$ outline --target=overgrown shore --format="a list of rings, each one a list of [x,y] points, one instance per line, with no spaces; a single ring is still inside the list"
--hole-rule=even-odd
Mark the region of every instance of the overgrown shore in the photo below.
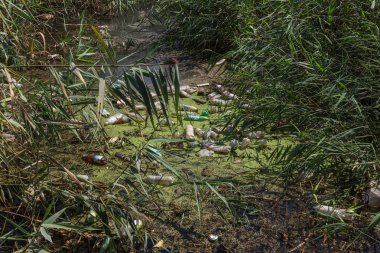
[[[380,34],[380,5],[375,1],[243,1],[163,0],[150,2],[131,0],[109,1],[28,1],[0,0],[0,215],[0,252],[307,252],[377,252],[380,246],[379,229],[380,215],[379,160]],[[111,25],[117,20],[126,20],[118,26]]]

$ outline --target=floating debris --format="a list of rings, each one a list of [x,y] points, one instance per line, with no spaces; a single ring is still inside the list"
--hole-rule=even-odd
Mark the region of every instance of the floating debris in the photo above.
[[[248,148],[248,147],[251,142],[252,141],[248,138],[243,138],[242,143],[241,141],[240,149],[244,149]]]
[[[209,112],[206,108],[206,110],[202,110],[201,112],[201,116],[209,116]]]
[[[195,134],[199,137],[203,137],[204,133],[204,131],[203,130],[199,128],[195,128],[194,130]]]
[[[211,86],[210,85],[210,83],[204,83],[196,85],[198,88],[201,87]]]
[[[126,103],[122,100],[117,100],[116,103],[116,107],[120,109],[124,108],[126,105]]]
[[[100,115],[104,117],[108,117],[107,118],[111,115],[110,114],[106,109],[102,109],[100,112]]]
[[[210,234],[208,238],[210,242],[216,242],[219,238],[219,236],[211,234],[211,236]]]
[[[225,112],[225,107],[211,106],[208,111],[210,112],[208,113],[220,113]]]
[[[230,105],[234,102],[231,100],[227,100],[219,99],[214,97],[214,99],[213,97],[210,101],[210,104],[220,106],[222,106]]]
[[[194,107],[195,106],[186,105],[182,104],[181,106],[180,104],[180,108],[182,111],[191,112],[198,112],[198,108]]]
[[[186,126],[186,130],[185,135],[186,139],[193,140],[195,139],[194,133],[194,129],[192,125],[190,125],[190,124]]]
[[[76,175],[77,178],[81,181],[87,182],[90,181],[90,177],[87,175]]]
[[[111,139],[107,142],[110,144],[113,144],[117,142],[119,139],[118,137],[114,137],[110,138]]]
[[[208,103],[204,100],[197,98],[192,98],[192,101],[193,99],[196,103],[200,104],[204,104]]]
[[[128,156],[121,152],[117,152],[116,154],[115,152],[115,157],[116,157],[126,162],[131,162],[131,160]]]
[[[344,209],[331,207],[331,206],[322,205],[318,205],[314,207],[315,210],[320,213],[326,215],[336,218],[342,219],[345,220],[351,220],[354,218],[354,214],[349,213]]]
[[[232,150],[236,150],[239,144],[239,141],[237,139],[233,139],[230,141],[230,145]]]
[[[194,148],[199,146],[199,143],[197,142],[188,142],[188,147],[190,148]]]
[[[150,175],[145,178],[145,182],[152,184],[156,184],[168,186],[173,184],[175,182],[175,178],[171,176],[154,175]]]
[[[179,95],[181,98],[188,98],[192,96],[185,91],[184,90],[180,90]]]
[[[214,153],[214,151],[206,149],[201,149],[197,154],[199,155],[197,156],[204,157],[209,157],[213,155]]]
[[[221,97],[221,95],[215,92],[210,93],[208,96],[207,96],[209,100],[216,99],[222,98]]]
[[[145,111],[146,109],[147,108],[143,105],[140,104],[136,105],[135,106],[135,110],[138,111]],[[157,109],[157,106],[156,107]]]
[[[191,121],[207,121],[208,119],[208,117],[193,115],[186,115],[184,118],[184,120]]]
[[[367,190],[365,194],[365,204],[369,206],[370,207],[380,208],[380,189],[376,188],[372,188],[368,190]]]
[[[230,92],[226,91],[225,90],[222,94],[222,97],[230,100],[235,100],[239,98],[238,96]]]
[[[109,118],[108,119],[106,122],[107,125],[113,125],[129,123],[131,121],[130,118],[129,118],[123,114],[119,113],[114,115]]]
[[[218,154],[229,154],[231,151],[231,146],[223,146],[215,145],[211,145],[206,148],[209,150],[211,150]]]
[[[91,154],[87,154],[82,156],[82,160],[86,161],[85,162],[97,165],[105,165],[107,162],[107,158],[102,155]]]
[[[189,94],[195,94],[193,93],[197,92],[198,89],[189,87],[186,89],[185,88],[185,92],[187,92]]]

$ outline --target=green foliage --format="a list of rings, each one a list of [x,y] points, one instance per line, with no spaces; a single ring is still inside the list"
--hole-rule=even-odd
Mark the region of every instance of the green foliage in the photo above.
[[[156,4],[158,12],[167,28],[167,40],[176,46],[189,49],[206,49],[216,51],[223,51],[231,47],[234,43],[234,37],[240,34],[241,30],[245,28],[250,7],[252,1],[242,0],[219,0],[215,1],[183,0],[161,0]]]

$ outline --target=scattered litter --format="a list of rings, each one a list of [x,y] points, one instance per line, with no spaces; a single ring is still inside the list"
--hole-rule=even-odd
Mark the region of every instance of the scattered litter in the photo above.
[[[126,105],[126,103],[122,100],[117,100],[116,103],[116,107],[120,109],[124,108]]]
[[[318,205],[313,208],[318,212],[322,214],[345,220],[351,220],[354,218],[354,214],[349,213],[344,209],[331,207],[331,206],[322,205]]]
[[[160,249],[164,247],[164,242],[165,241],[161,240],[152,247],[154,248],[159,248]]]
[[[206,148],[209,150],[211,150],[215,152],[215,153],[222,154],[229,154],[231,151],[231,146],[223,146],[215,145],[211,145]]]
[[[208,139],[210,138],[214,140],[216,140],[218,138],[218,134],[215,132],[211,130],[207,131],[204,135],[204,139]]]
[[[209,112],[206,108],[206,110],[202,110],[201,112],[201,116],[209,116]]]
[[[230,145],[232,150],[236,150],[239,144],[239,141],[237,139],[233,139],[230,141]]]
[[[106,109],[102,109],[100,112],[101,116],[105,117],[109,117],[110,115],[110,114]]]
[[[117,142],[119,139],[118,137],[114,137],[110,138],[111,139],[107,142],[110,144],[113,144]]]
[[[107,158],[102,155],[91,154],[87,154],[82,156],[82,160],[83,160],[88,163],[99,165],[105,165],[107,162]]]
[[[207,121],[208,119],[208,117],[193,115],[186,115],[184,118],[184,120],[191,121]]]
[[[192,125],[190,125],[190,124],[186,126],[186,130],[185,135],[186,139],[193,140],[195,139],[194,133],[194,129]]]
[[[116,154],[115,152],[115,157],[116,157],[126,162],[131,162],[131,160],[128,156],[121,152],[117,152]]]
[[[76,67],[75,63],[71,62],[70,65],[70,70],[82,83],[86,84],[85,80],[84,80],[83,76],[82,76],[80,71],[79,68]]]
[[[195,134],[199,137],[203,137],[204,133],[204,131],[203,130],[199,128],[195,128],[194,130]]]
[[[213,155],[214,153],[214,151],[206,149],[202,149],[198,152],[198,156],[203,157],[209,157]]]
[[[217,84],[216,89],[219,93],[223,93],[225,90],[225,89],[222,85],[218,85]]]
[[[199,146],[199,143],[197,142],[188,142],[188,147],[190,148],[194,148]]]
[[[216,99],[222,98],[221,97],[221,95],[215,92],[210,93],[208,96],[207,96],[209,100]]]
[[[188,87],[190,88],[185,89],[185,92],[189,93],[187,94],[192,94],[198,91],[196,90],[198,89],[192,88]]]
[[[205,83],[201,84],[198,84],[197,87],[203,87],[210,86],[210,83]]]
[[[215,63],[216,66],[221,65],[224,63],[225,63],[226,59],[222,59]]]
[[[46,57],[50,60],[61,59],[62,58],[60,54],[51,54],[53,55],[49,55]]]
[[[145,182],[152,184],[156,184],[168,186],[174,183],[175,179],[175,178],[171,176],[154,175],[150,175],[145,178]]]
[[[186,105],[182,104],[181,106],[180,104],[180,108],[182,111],[191,112],[198,112],[198,108],[194,107],[195,106]]]
[[[380,189],[376,188],[372,188],[368,190],[367,190],[365,194],[365,204],[369,206],[370,207],[374,207],[379,208],[380,206]]]
[[[192,96],[185,91],[181,90],[179,93],[179,96],[182,98],[188,98]]]
[[[249,145],[251,141],[249,138],[243,138],[242,143],[241,141],[240,149],[246,149]]]
[[[123,114],[119,113],[117,114],[116,114],[110,117],[106,122],[107,125],[113,125],[122,124],[130,122],[130,118],[129,118]]]
[[[192,101],[193,99],[196,103],[201,104],[206,104],[206,101],[198,98],[192,98]]]
[[[210,104],[220,106],[230,105],[234,102],[231,100],[227,100],[219,99],[214,97],[214,99],[213,97],[210,101]]]
[[[238,96],[234,94],[227,91],[225,91],[222,93],[222,97],[230,100],[235,100],[239,98]]]
[[[211,106],[208,111],[210,112],[208,113],[220,113],[225,112],[225,108],[224,107],[212,106]]]
[[[212,235],[209,235],[208,239],[210,240],[208,241],[215,242],[219,239],[219,236],[211,234]]]
[[[80,181],[84,181],[85,182],[90,181],[90,177],[87,175],[76,175],[76,176]]]
[[[147,108],[143,105],[140,104],[136,105],[135,106],[135,110],[138,111],[145,111],[146,109]],[[157,109],[157,106],[156,107]]]

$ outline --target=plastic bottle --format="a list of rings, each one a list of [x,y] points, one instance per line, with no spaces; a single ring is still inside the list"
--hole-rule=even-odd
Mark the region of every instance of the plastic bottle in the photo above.
[[[123,114],[119,113],[114,115],[109,118],[108,119],[106,122],[107,125],[111,125],[122,124],[130,122],[130,119],[126,116]]]
[[[198,112],[198,108],[195,108],[197,107],[182,104],[181,106],[180,104],[180,108],[182,111],[191,112]]]
[[[188,98],[192,96],[186,92],[187,91],[182,90],[179,92],[179,96],[182,98]]]
[[[168,186],[173,184],[175,182],[175,178],[171,176],[155,175],[150,175],[146,177],[144,181],[151,184],[156,184]]]
[[[229,154],[231,151],[231,146],[223,146],[215,145],[211,145],[206,148],[209,150],[211,150],[215,152],[215,153],[222,154]]]
[[[322,214],[345,220],[351,220],[354,218],[354,214],[348,213],[345,209],[337,208],[329,206],[323,205],[318,205],[313,208],[318,212]]]
[[[126,155],[120,152],[116,152],[118,153],[115,153],[115,157],[116,157],[126,162],[131,162],[131,159]]]
[[[205,121],[209,120],[208,117],[193,115],[186,115],[184,118],[184,120],[191,121]]]
[[[82,160],[86,161],[85,162],[97,165],[105,165],[107,163],[107,159],[103,155],[91,154],[87,154],[82,156]]]
[[[195,139],[194,133],[194,129],[192,125],[190,125],[190,124],[186,126],[186,133],[185,135],[186,139],[193,140]]]

